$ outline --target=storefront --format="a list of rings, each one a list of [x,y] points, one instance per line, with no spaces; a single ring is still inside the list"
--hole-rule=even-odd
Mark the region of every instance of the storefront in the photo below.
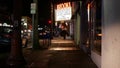
[[[54,15],[55,19],[54,28],[55,26],[54,32],[55,36],[58,36],[56,37],[60,36],[60,32],[65,29],[65,31],[66,29],[69,34],[71,33],[71,29],[70,31],[71,27],[71,23],[70,25],[71,21],[72,13],[72,7],[71,2],[60,2],[62,3],[58,3],[54,4]]]
[[[94,0],[87,3],[87,11],[88,19],[87,17],[88,21],[87,19],[88,23],[88,43],[89,49],[91,53],[90,52],[91,57],[98,67],[102,66],[101,65],[101,50],[102,44],[101,46],[102,41],[101,43],[102,37],[102,31],[101,27],[102,29],[101,22],[101,0]]]
[[[101,35],[102,37],[101,28],[101,2],[99,1],[92,1],[92,2],[88,4],[88,17],[89,31],[90,29],[89,33],[91,37],[90,41],[90,45],[92,45],[92,50],[100,54],[101,56]]]
[[[102,31],[101,27],[102,29],[101,22],[101,0],[91,0],[93,1],[88,0],[87,1],[83,1],[81,4],[80,14],[81,16],[81,26],[80,31],[81,29],[81,34],[80,39],[81,39],[80,43],[81,41],[80,45],[85,52],[90,56],[91,56],[92,60],[93,60],[99,68],[101,65],[101,51],[102,43],[101,45],[102,41],[101,43],[102,37]]]

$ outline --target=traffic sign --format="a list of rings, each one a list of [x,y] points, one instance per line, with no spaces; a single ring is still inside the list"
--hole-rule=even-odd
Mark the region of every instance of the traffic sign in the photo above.
[[[36,13],[36,3],[31,3],[31,12],[29,13],[34,14]]]

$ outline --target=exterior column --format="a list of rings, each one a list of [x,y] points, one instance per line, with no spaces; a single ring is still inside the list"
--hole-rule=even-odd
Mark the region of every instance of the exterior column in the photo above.
[[[78,46],[80,42],[80,16],[77,12],[77,16],[76,29],[77,32],[76,33],[76,42]]]
[[[76,45],[79,45],[80,39],[80,16],[77,12],[76,16],[76,20],[74,22],[74,28],[75,26],[74,31],[74,38]]]
[[[102,32],[102,67],[100,68],[120,68],[120,10],[119,8],[120,0],[102,0],[102,27],[103,25]]]
[[[13,0],[13,14],[11,18],[12,20],[13,25],[13,29],[11,43],[11,50],[10,55],[7,61],[7,63],[10,67],[15,68],[23,67],[26,63],[22,53],[22,48],[21,33],[21,22],[22,8],[22,1],[20,0]]]
[[[36,3],[36,13],[33,15],[34,17],[33,30],[33,49],[35,50],[36,49],[40,49],[40,47],[38,35],[38,0],[33,0],[34,3]]]

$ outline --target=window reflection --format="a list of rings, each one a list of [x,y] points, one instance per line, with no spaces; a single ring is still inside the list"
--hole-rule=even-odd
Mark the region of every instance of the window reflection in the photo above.
[[[92,3],[90,3],[90,20],[89,24],[90,22],[89,27],[90,25],[89,30],[90,28],[89,34],[90,38],[89,36],[90,40],[89,38],[90,43],[89,44],[92,48],[92,50],[100,54],[101,54],[101,45],[102,41],[101,43],[102,35],[101,22],[101,1],[99,0],[95,1],[92,1]]]

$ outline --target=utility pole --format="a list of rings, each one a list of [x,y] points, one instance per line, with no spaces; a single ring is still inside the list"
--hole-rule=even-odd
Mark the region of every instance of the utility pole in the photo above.
[[[34,50],[39,49],[41,48],[39,43],[38,32],[38,0],[33,0],[33,1],[36,5],[35,9],[36,7],[35,12],[32,16],[33,20],[32,18],[33,21],[32,23],[33,25],[32,24],[33,27],[32,33],[33,31],[32,35],[33,34],[32,36],[34,37],[32,37],[33,41],[32,39],[33,44],[33,48]]]
[[[11,51],[7,61],[7,63],[10,67],[11,68],[23,68],[25,66],[26,62],[23,56],[22,49],[21,33],[21,24],[22,10],[22,1],[20,0],[13,0],[13,10],[12,14],[14,14],[10,17],[12,17],[11,20],[12,18],[13,29],[11,41]]]

